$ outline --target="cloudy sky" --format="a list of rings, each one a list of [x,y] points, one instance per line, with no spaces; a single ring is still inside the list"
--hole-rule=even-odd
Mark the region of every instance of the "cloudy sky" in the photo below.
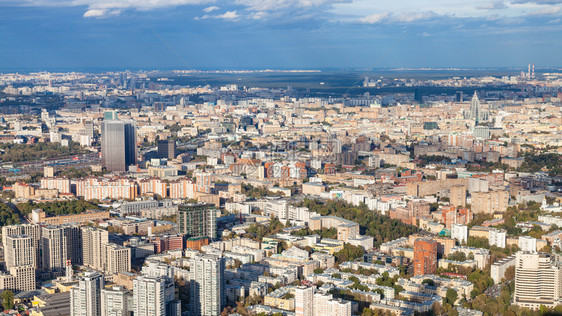
[[[512,1],[490,0],[0,0],[0,71],[14,70],[61,69],[204,69],[252,69],[275,68],[295,69],[344,68],[370,68],[398,39],[403,38],[377,66],[410,68],[429,67],[523,67],[530,62],[539,66],[562,66],[562,0],[516,0]]]

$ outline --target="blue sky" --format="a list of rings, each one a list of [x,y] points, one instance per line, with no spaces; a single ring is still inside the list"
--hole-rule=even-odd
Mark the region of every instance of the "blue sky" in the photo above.
[[[253,69],[274,68],[297,69],[342,68],[369,68],[399,38],[406,32],[406,36],[383,60],[377,67],[417,68],[422,67],[523,67],[529,63],[544,66],[562,66],[562,0],[517,0],[511,1],[489,0],[233,0],[0,0],[0,70],[107,69],[181,69],[192,67],[198,69]],[[188,67],[175,55],[165,42],[186,61]]]

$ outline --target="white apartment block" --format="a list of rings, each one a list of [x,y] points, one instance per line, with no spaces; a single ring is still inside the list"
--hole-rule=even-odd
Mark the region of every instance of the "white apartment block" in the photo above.
[[[501,248],[505,248],[506,244],[506,232],[505,230],[495,229],[490,229],[489,232],[489,245],[491,246],[495,246]]]
[[[468,228],[466,225],[458,224],[452,224],[451,229],[451,238],[457,240],[461,245],[463,242],[467,242],[468,234]]]
[[[518,247],[522,250],[520,251],[531,252],[536,252],[537,250],[537,239],[529,236],[520,236],[518,240]]]
[[[104,269],[105,273],[110,275],[115,274],[121,272],[127,272],[131,270],[131,248],[126,247],[119,245],[110,243],[105,245],[105,262]]]
[[[4,256],[7,270],[13,267],[30,266],[35,267],[36,263],[35,256],[35,251],[31,237],[24,235],[18,235],[14,236],[6,236],[5,241],[7,242],[3,245],[4,247]]]
[[[521,251],[516,254],[515,275],[515,291],[513,297],[513,304],[532,309],[539,309],[541,305],[551,308],[555,307],[558,303],[560,299],[560,268],[552,264],[550,255],[544,253],[528,252]]]
[[[41,241],[42,263],[43,269],[50,270],[64,270],[66,266],[67,254],[67,240],[64,227],[60,226],[43,226],[41,232]]]
[[[52,177],[48,177],[50,178],[42,178],[41,181],[41,189],[56,189],[59,193],[63,193],[66,194],[71,193],[71,183],[70,179],[66,178]]]
[[[0,290],[10,290],[15,292],[20,291],[29,291],[36,290],[36,271],[34,267],[30,265],[27,266],[11,267],[8,274],[4,272],[0,273]]]
[[[103,270],[106,256],[105,250],[105,246],[108,242],[108,231],[102,229],[91,227],[85,226],[81,228],[82,234],[83,263],[83,265],[99,271]]]
[[[104,287],[105,283],[103,274],[92,272],[87,272],[77,285],[72,288],[70,292],[71,304],[71,316],[101,316],[101,291]]]
[[[509,267],[514,267],[516,262],[516,257],[517,256],[513,255],[508,257],[501,260],[495,262],[491,265],[491,269],[490,273],[493,280],[495,284],[498,284],[504,277],[506,272]]]
[[[313,287],[298,286],[295,290],[295,316],[313,316],[313,303],[314,291]]]
[[[169,279],[160,277],[139,276],[133,280],[133,296],[134,316],[181,316],[181,310],[180,303],[174,300],[175,296],[175,288],[173,282],[170,282]]]
[[[101,316],[125,316],[129,315],[129,311],[132,311],[133,307],[129,304],[131,293],[127,290],[119,286],[115,286],[110,288],[101,290]]]
[[[226,301],[224,272],[225,266],[223,258],[212,255],[202,255],[191,258],[190,265],[190,273],[192,282],[191,291],[191,305],[190,312],[192,315],[213,316],[219,316]]]

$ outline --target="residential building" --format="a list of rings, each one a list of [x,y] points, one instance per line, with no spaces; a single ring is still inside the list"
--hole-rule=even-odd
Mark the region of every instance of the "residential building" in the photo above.
[[[181,316],[181,305],[179,301],[175,300],[175,287],[173,281],[166,277],[139,276],[133,280],[133,296],[134,316]]]
[[[313,306],[314,288],[312,287],[300,286],[295,289],[295,316],[313,316],[313,311],[314,304]]]
[[[6,269],[9,270],[13,267],[31,266],[36,267],[35,250],[33,246],[33,241],[31,237],[24,235],[17,235],[15,236],[6,236],[4,246],[4,257],[6,264]]]
[[[190,296],[191,300],[190,313],[195,316],[219,316],[226,301],[225,288],[225,279],[224,274],[225,264],[223,258],[212,255],[202,255],[191,258],[190,265],[190,273],[192,282]]]
[[[101,296],[101,291],[104,287],[105,283],[103,274],[94,272],[88,272],[79,280],[78,284],[71,289],[71,316],[101,316],[102,305]]]
[[[437,269],[437,242],[430,238],[421,238],[414,241],[414,275],[419,275],[434,274]]]
[[[130,306],[130,298],[132,295],[130,291],[120,286],[114,286],[110,288],[106,288],[101,290],[101,316],[126,316],[130,315],[130,311],[133,311],[133,306]]]
[[[106,255],[105,250],[105,246],[108,242],[108,231],[102,229],[86,226],[81,228],[82,234],[83,265],[99,271],[103,271],[104,267]]]
[[[217,237],[216,224],[216,216],[217,211],[214,205],[210,204],[183,204],[179,206],[178,213],[178,224],[179,232],[190,237],[208,237],[213,240]]]
[[[552,264],[550,255],[545,253],[527,252],[521,251],[516,254],[515,273],[515,290],[513,296],[513,304],[532,309],[538,309],[542,306],[552,308],[558,305],[560,297],[560,267]]]

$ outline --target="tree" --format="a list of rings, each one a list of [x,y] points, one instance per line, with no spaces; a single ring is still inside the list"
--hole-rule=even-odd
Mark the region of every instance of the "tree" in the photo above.
[[[458,296],[457,292],[453,289],[449,288],[446,292],[446,302],[451,305],[454,305],[458,297]]]
[[[425,284],[431,286],[435,286],[435,282],[431,279],[424,279],[422,282],[422,284]]]
[[[9,290],[4,290],[0,295],[1,300],[2,298],[2,304],[4,308],[4,309],[8,310],[13,308],[14,306],[14,294],[13,292]]]
[[[358,246],[356,246],[346,243],[343,249],[338,252],[337,251],[334,255],[336,258],[338,263],[341,263],[347,261],[354,260],[358,258],[362,258],[365,253],[365,251],[362,247]]]

